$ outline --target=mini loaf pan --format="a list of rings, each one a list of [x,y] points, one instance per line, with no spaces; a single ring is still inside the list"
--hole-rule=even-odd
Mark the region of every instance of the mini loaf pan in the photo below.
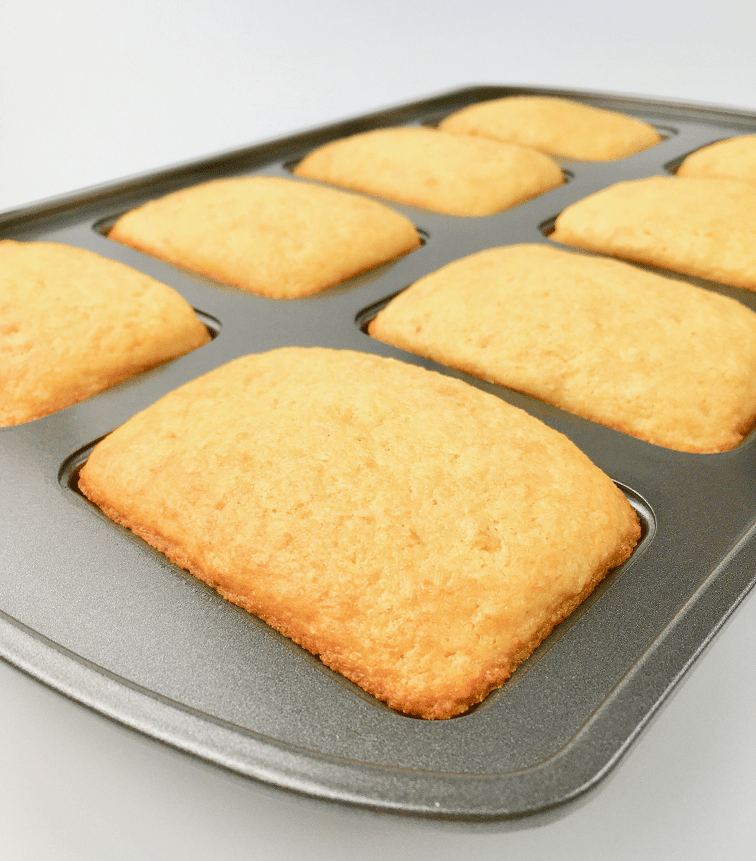
[[[87,248],[147,273],[177,289],[201,315],[215,337],[205,347],[50,416],[21,426],[0,429],[0,656],[60,692],[142,734],[253,781],[315,798],[379,811],[508,827],[563,814],[598,787],[753,584],[756,574],[756,452],[753,433],[730,452],[706,455],[669,451],[585,420],[503,387],[490,385],[372,340],[364,325],[380,304],[422,276],[455,259],[489,247],[525,242],[548,242],[549,226],[565,206],[616,181],[672,172],[686,154],[721,138],[756,131],[756,113],[595,93],[502,86],[471,87],[2,214],[0,238],[58,241]],[[242,354],[287,345],[349,348],[394,357],[456,376],[517,405],[567,435],[624,490],[641,517],[645,533],[638,549],[505,683],[474,710],[450,721],[431,722],[404,717],[382,705],[257,620],[230,604],[97,511],[76,490],[76,473],[97,440],[172,389]],[[120,213],[169,191],[218,177],[257,174],[291,176],[291,166],[318,144],[356,132],[386,125],[434,124],[454,110],[485,99],[521,93],[561,96],[638,116],[659,129],[663,142],[630,158],[608,163],[560,161],[567,183],[499,215],[464,219],[386,202],[413,221],[424,240],[419,250],[314,297],[294,300],[264,299],[187,272],[109,240],[106,231]],[[734,297],[756,311],[756,294],[694,279],[683,279]]]

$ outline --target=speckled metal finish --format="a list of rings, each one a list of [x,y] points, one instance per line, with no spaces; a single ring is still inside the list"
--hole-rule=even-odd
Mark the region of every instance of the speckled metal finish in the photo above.
[[[471,713],[447,722],[428,722],[397,715],[207,588],[93,509],[74,489],[76,470],[95,441],[172,388],[238,356],[288,344],[345,347],[388,355],[448,373],[453,372],[369,339],[361,327],[370,310],[421,276],[458,257],[492,246],[526,241],[548,243],[548,226],[566,205],[616,181],[670,172],[688,152],[722,137],[756,130],[756,114],[598,94],[509,87],[474,87],[1,215],[0,238],[48,239],[85,247],[133,266],[175,287],[196,308],[217,336],[205,348],[44,419],[0,431],[0,656],[76,700],[140,732],[245,777],[318,798],[423,816],[515,824],[520,818],[561,809],[601,781],[750,587],[756,576],[756,453],[753,433],[731,453],[695,455],[665,450],[575,417],[505,388],[469,381],[529,411],[570,437],[625,490],[644,521],[644,539],[630,561],[609,576],[592,597],[545,642],[508,683]],[[192,183],[234,174],[290,175],[288,166],[321,141],[381,125],[431,123],[473,101],[518,92],[562,94],[638,116],[656,125],[666,139],[654,148],[613,164],[562,162],[567,184],[505,213],[483,218],[455,218],[389,203],[414,221],[426,241],[420,250],[316,297],[286,301],[267,300],[200,278],[108,240],[104,230],[119,213],[147,199]],[[686,278],[756,309],[756,294]]]

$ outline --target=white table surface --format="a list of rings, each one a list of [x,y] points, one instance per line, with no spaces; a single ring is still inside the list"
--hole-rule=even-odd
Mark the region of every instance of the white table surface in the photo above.
[[[7,0],[0,8],[0,212],[50,197],[471,84],[523,84],[596,90],[756,109],[756,4],[749,0],[700,5],[678,2],[523,2],[406,0],[235,2],[133,0],[128,4]],[[558,820],[513,831],[477,830],[367,814],[265,790],[176,753],[101,718],[0,662],[0,861],[120,859],[382,859],[521,858],[544,859],[752,859],[756,845],[756,596],[745,602],[612,774],[587,801]]]

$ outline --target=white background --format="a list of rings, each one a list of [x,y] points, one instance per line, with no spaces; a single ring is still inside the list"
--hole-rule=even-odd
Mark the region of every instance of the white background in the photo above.
[[[751,0],[698,4],[678,2],[525,2],[399,0],[242,2],[238,0],[109,3],[6,0],[0,8],[0,211],[68,192],[472,84],[520,84],[575,88],[694,101],[756,110],[756,4]],[[384,859],[614,859],[752,859],[756,841],[756,599],[749,599],[600,791],[561,820],[507,833],[444,827],[390,817],[378,817],[273,793],[206,767],[115,726],[0,663],[0,861],[120,859]]]

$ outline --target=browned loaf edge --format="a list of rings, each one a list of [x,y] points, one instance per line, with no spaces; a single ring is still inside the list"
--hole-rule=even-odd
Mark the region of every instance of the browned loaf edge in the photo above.
[[[131,521],[99,497],[95,490],[88,486],[83,475],[79,483],[80,490],[103,511],[108,518],[131,531],[150,545],[161,552],[174,563],[217,591],[222,597],[254,615],[320,659],[325,665],[339,673],[392,708],[409,715],[426,719],[447,719],[460,715],[487,698],[492,691],[501,686],[549,635],[558,624],[570,616],[592,593],[611,570],[625,562],[631,555],[640,537],[641,531],[639,523],[581,592],[557,608],[532,641],[517,644],[498,666],[492,667],[481,676],[471,679],[468,692],[453,699],[430,698],[410,709],[401,701],[395,699],[392,688],[375,684],[359,667],[349,667],[319,648],[319,644],[301,637],[283,620],[271,616],[261,607],[213,580],[187,555],[182,547],[156,532],[148,530]]]

